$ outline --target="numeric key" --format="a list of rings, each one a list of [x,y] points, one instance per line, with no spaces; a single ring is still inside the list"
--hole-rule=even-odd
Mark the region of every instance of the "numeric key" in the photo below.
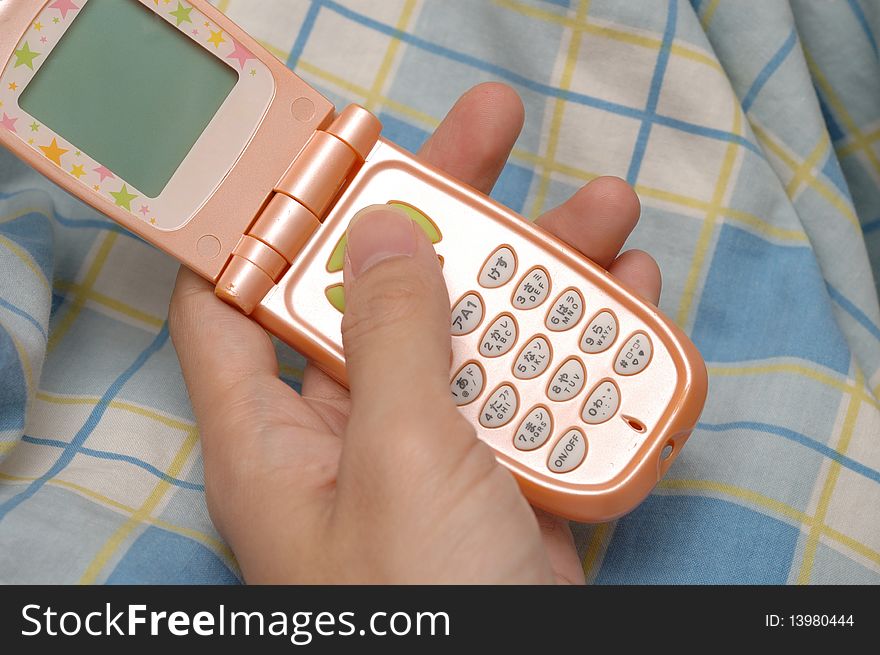
[[[480,422],[484,427],[491,428],[498,428],[508,423],[516,413],[518,408],[518,398],[516,392],[512,386],[508,384],[503,384],[496,389],[488,398],[480,414]]]
[[[515,308],[525,310],[536,308],[546,300],[550,291],[550,279],[548,274],[542,267],[535,267],[528,272],[521,280],[517,288],[512,297],[512,303]]]
[[[486,357],[498,357],[504,355],[512,349],[516,342],[518,334],[518,329],[515,319],[509,314],[500,314],[489,326],[483,336],[480,343],[479,350],[480,354]]]

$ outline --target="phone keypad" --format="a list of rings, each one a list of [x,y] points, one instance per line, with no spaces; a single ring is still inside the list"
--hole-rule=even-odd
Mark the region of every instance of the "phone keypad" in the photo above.
[[[474,293],[467,293],[456,305],[452,311],[451,326],[451,334],[454,336],[461,336],[469,333],[476,329],[482,321],[483,317],[483,305],[482,301],[478,295]]]
[[[462,407],[481,397],[490,381],[498,385],[482,402],[478,421],[484,428],[508,430],[514,446],[523,452],[536,451],[552,443],[547,454],[546,467],[552,473],[563,474],[574,470],[587,459],[589,430],[610,420],[618,414],[622,401],[620,388],[612,376],[601,379],[585,392],[593,356],[604,373],[631,376],[643,371],[650,362],[654,349],[646,332],[638,331],[628,337],[612,359],[606,353],[618,340],[620,326],[616,314],[607,307],[589,307],[582,292],[571,286],[557,295],[543,318],[543,326],[551,333],[574,332],[567,340],[582,354],[554,362],[554,353],[548,335],[523,333],[523,325],[535,325],[534,321],[524,320],[530,311],[544,304],[550,297],[552,282],[548,271],[536,262],[517,281],[509,298],[510,311],[503,311],[490,320],[474,346],[484,361],[510,356],[508,372],[516,379],[526,381],[538,379],[554,366],[553,372],[542,385],[544,402],[534,405],[511,426],[521,407],[516,381],[487,380],[485,370],[477,359],[470,360],[457,371],[450,386],[455,403]],[[477,280],[483,291],[470,290],[456,303],[452,313],[451,332],[455,338],[471,334],[484,322],[486,308],[492,309],[494,294],[514,280],[520,261],[512,246],[502,245],[491,252],[478,273]],[[574,410],[582,422],[578,425],[562,425],[557,433],[553,407],[570,407],[569,402],[577,403]],[[592,317],[582,331],[573,332],[584,318],[588,309]],[[530,397],[522,401],[539,400]]]

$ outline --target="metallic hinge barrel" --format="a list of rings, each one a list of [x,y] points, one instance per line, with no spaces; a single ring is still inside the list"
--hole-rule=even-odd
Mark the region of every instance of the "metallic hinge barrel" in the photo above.
[[[341,190],[359,169],[379,138],[381,124],[375,116],[359,105],[348,105],[325,130],[315,132],[276,185],[268,203],[247,232],[242,235],[216,285],[215,295],[249,315],[285,273],[296,256],[327,215]]]

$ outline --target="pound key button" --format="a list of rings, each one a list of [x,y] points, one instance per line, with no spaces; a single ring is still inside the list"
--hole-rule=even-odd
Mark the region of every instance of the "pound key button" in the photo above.
[[[615,360],[614,369],[617,374],[625,376],[634,375],[644,370],[650,362],[652,355],[652,343],[649,337],[643,332],[637,332],[631,336],[623,346]]]

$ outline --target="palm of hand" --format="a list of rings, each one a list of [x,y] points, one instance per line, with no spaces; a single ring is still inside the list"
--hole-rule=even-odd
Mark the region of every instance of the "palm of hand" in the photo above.
[[[212,286],[182,269],[171,305],[170,326],[202,435],[208,506],[216,526],[234,550],[247,582],[578,582],[584,579],[567,522],[528,507],[511,475],[498,464],[448,398],[448,379],[414,390],[432,402],[403,402],[398,398],[367,399],[373,392],[354,381],[350,393],[312,365],[306,368],[301,396],[279,380],[273,344],[262,328],[214,297]],[[659,295],[659,271],[651,258],[638,251],[617,254],[638,219],[638,201],[628,185],[614,178],[600,178],[539,219],[539,224],[584,253],[655,304]],[[474,89],[461,99],[419,155],[425,160],[487,193],[492,187],[522,126],[522,107],[512,90],[490,83]],[[349,367],[356,365],[357,342],[375,340],[365,351],[396,347],[372,333],[393,328],[372,319],[355,306],[344,324]],[[407,286],[391,263],[374,269],[373,289]],[[448,301],[442,288],[433,295],[446,301],[429,303],[422,312],[448,332]],[[381,305],[401,301],[395,294],[379,293],[361,303],[381,315]],[[223,342],[222,353],[211,345]]]

